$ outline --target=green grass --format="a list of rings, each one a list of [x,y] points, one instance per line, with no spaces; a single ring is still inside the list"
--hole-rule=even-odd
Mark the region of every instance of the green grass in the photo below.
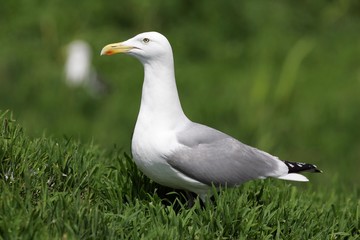
[[[130,157],[115,147],[110,150],[104,150],[92,144],[84,144],[72,139],[56,139],[51,137],[29,138],[8,112],[2,112],[0,119],[1,128],[0,133],[0,235],[2,239],[178,239],[360,239],[360,204],[358,191],[346,191],[331,189],[314,189],[311,184],[296,184],[272,179],[250,182],[236,189],[222,189],[219,194],[215,193],[213,201],[207,201],[203,207],[198,199],[193,208],[188,209],[182,193],[165,188],[151,182],[139,172]]]

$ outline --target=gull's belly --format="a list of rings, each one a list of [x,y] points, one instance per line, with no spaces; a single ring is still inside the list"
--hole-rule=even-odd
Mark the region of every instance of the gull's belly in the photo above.
[[[173,181],[176,176],[176,173],[166,161],[166,160],[157,153],[151,150],[150,146],[145,146],[149,144],[141,144],[141,142],[132,142],[132,152],[134,160],[139,169],[146,175],[154,181],[167,186],[175,187]]]
[[[135,130],[132,141],[132,152],[134,160],[139,169],[147,176],[154,181],[158,183],[169,187],[188,190],[196,192],[207,190],[209,186],[190,178],[173,168],[167,162],[165,158],[168,155],[177,148],[179,144],[177,143],[175,135],[170,132],[164,132],[161,134],[151,132],[155,134],[149,134],[150,138],[143,134],[138,134]]]

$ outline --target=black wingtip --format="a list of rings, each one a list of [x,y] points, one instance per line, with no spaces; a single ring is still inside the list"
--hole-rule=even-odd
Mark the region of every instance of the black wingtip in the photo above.
[[[289,170],[289,173],[308,172],[319,173],[322,173],[322,171],[318,169],[316,165],[304,163],[294,162],[284,161],[284,162],[287,166]]]

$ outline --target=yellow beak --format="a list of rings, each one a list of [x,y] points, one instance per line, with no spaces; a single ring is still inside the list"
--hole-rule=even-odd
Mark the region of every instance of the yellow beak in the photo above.
[[[111,55],[119,53],[125,53],[129,51],[135,47],[129,46],[127,46],[122,43],[124,42],[118,42],[120,43],[115,43],[109,44],[104,47],[101,52],[101,55]]]

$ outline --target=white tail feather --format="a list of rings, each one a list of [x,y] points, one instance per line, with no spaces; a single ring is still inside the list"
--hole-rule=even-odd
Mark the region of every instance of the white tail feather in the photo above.
[[[304,176],[300,174],[294,173],[289,173],[289,174],[278,177],[277,178],[285,180],[296,181],[304,182],[308,182],[310,180]]]

